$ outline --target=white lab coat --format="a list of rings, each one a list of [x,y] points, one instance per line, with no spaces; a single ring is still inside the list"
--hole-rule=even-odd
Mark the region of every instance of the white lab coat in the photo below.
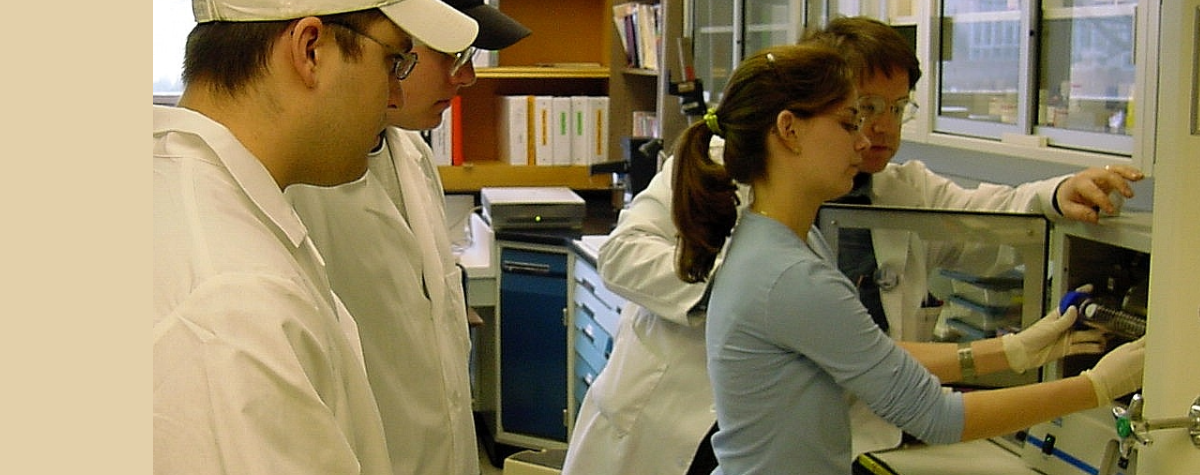
[[[667,475],[685,473],[702,439],[716,419],[711,386],[706,371],[703,312],[692,310],[703,297],[705,284],[685,284],[674,275],[675,228],[671,216],[671,158],[619,218],[619,223],[599,251],[598,268],[607,288],[631,301],[624,311],[610,360],[587,393],[575,425],[563,473],[588,475],[646,473]],[[944,177],[933,174],[919,160],[891,165],[874,176],[872,202],[882,205],[1045,212],[1053,213],[1049,199],[1061,177],[1016,187],[984,185],[974,190],[963,189]],[[919,248],[910,232],[872,231],[878,265],[892,267],[900,276],[900,283],[892,292],[884,292],[882,298],[893,336],[901,332],[901,313],[917,312],[926,294],[928,265],[924,250]],[[863,404],[854,404],[851,414],[854,431],[854,454],[898,445],[901,431],[868,411]],[[715,139],[711,153],[720,157],[722,141]],[[742,205],[749,202],[743,188]]]
[[[388,475],[390,468],[381,421],[365,372],[354,321],[330,290],[321,261],[305,229],[262,164],[223,126],[195,112],[180,108],[154,107],[154,199],[153,446],[155,473],[209,475],[264,473]]]
[[[331,188],[294,186],[286,193],[313,234],[313,240],[328,264],[330,284],[356,318],[362,338],[367,372],[381,412],[395,475],[419,474],[478,475],[479,462],[471,402],[468,361],[470,345],[460,269],[455,265],[445,222],[443,189],[429,150],[417,132],[388,127],[385,139],[388,149],[369,158],[369,171],[358,181]],[[402,193],[403,215],[380,182],[382,173],[392,173],[382,160],[392,160]]]

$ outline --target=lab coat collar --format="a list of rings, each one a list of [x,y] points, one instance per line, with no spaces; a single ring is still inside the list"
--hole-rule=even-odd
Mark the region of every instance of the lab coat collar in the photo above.
[[[305,239],[308,231],[285,198],[278,185],[263,164],[223,125],[198,112],[180,107],[154,106],[153,116],[155,140],[171,132],[196,136],[209,148],[238,184],[251,202],[283,233],[294,248],[298,248]]]

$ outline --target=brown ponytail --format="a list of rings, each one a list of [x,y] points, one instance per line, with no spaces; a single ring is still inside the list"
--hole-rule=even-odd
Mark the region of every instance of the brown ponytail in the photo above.
[[[693,283],[705,281],[737,218],[737,206],[736,185],[722,164],[714,162],[709,155],[709,144],[713,135],[711,128],[702,121],[693,124],[683,132],[675,151],[675,166],[673,172],[673,204],[672,211],[674,222],[678,230],[677,275],[685,282]]]

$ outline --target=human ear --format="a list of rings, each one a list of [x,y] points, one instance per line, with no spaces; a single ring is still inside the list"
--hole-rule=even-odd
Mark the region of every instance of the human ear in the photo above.
[[[784,110],[777,114],[775,125],[773,132],[777,134],[783,146],[795,154],[800,155],[800,127],[802,119],[798,118],[792,111]]]
[[[775,129],[780,137],[790,149],[794,149],[798,142],[801,132],[800,128],[802,124],[803,120],[795,115],[794,113],[788,110],[783,110],[776,115]]]
[[[332,29],[323,24],[317,17],[307,17],[296,21],[288,31],[284,39],[290,66],[307,87],[314,87],[317,83],[318,43],[324,36],[328,36],[327,41],[335,41]]]

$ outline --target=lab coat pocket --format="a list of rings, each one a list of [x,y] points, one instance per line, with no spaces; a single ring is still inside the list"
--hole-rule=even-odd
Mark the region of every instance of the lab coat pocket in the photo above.
[[[657,388],[661,382],[668,366],[667,362],[651,350],[628,323],[629,319],[622,319],[621,329],[611,358],[589,393],[589,397],[593,398],[601,414],[616,429],[618,437],[624,437],[636,426]]]
[[[464,285],[462,269],[452,264],[445,273],[444,280],[446,288],[444,300],[446,307],[446,315],[450,317],[456,325],[461,325],[464,331],[454,333],[459,339],[460,348],[467,352],[470,352],[470,341],[467,329],[469,323],[467,317]]]

